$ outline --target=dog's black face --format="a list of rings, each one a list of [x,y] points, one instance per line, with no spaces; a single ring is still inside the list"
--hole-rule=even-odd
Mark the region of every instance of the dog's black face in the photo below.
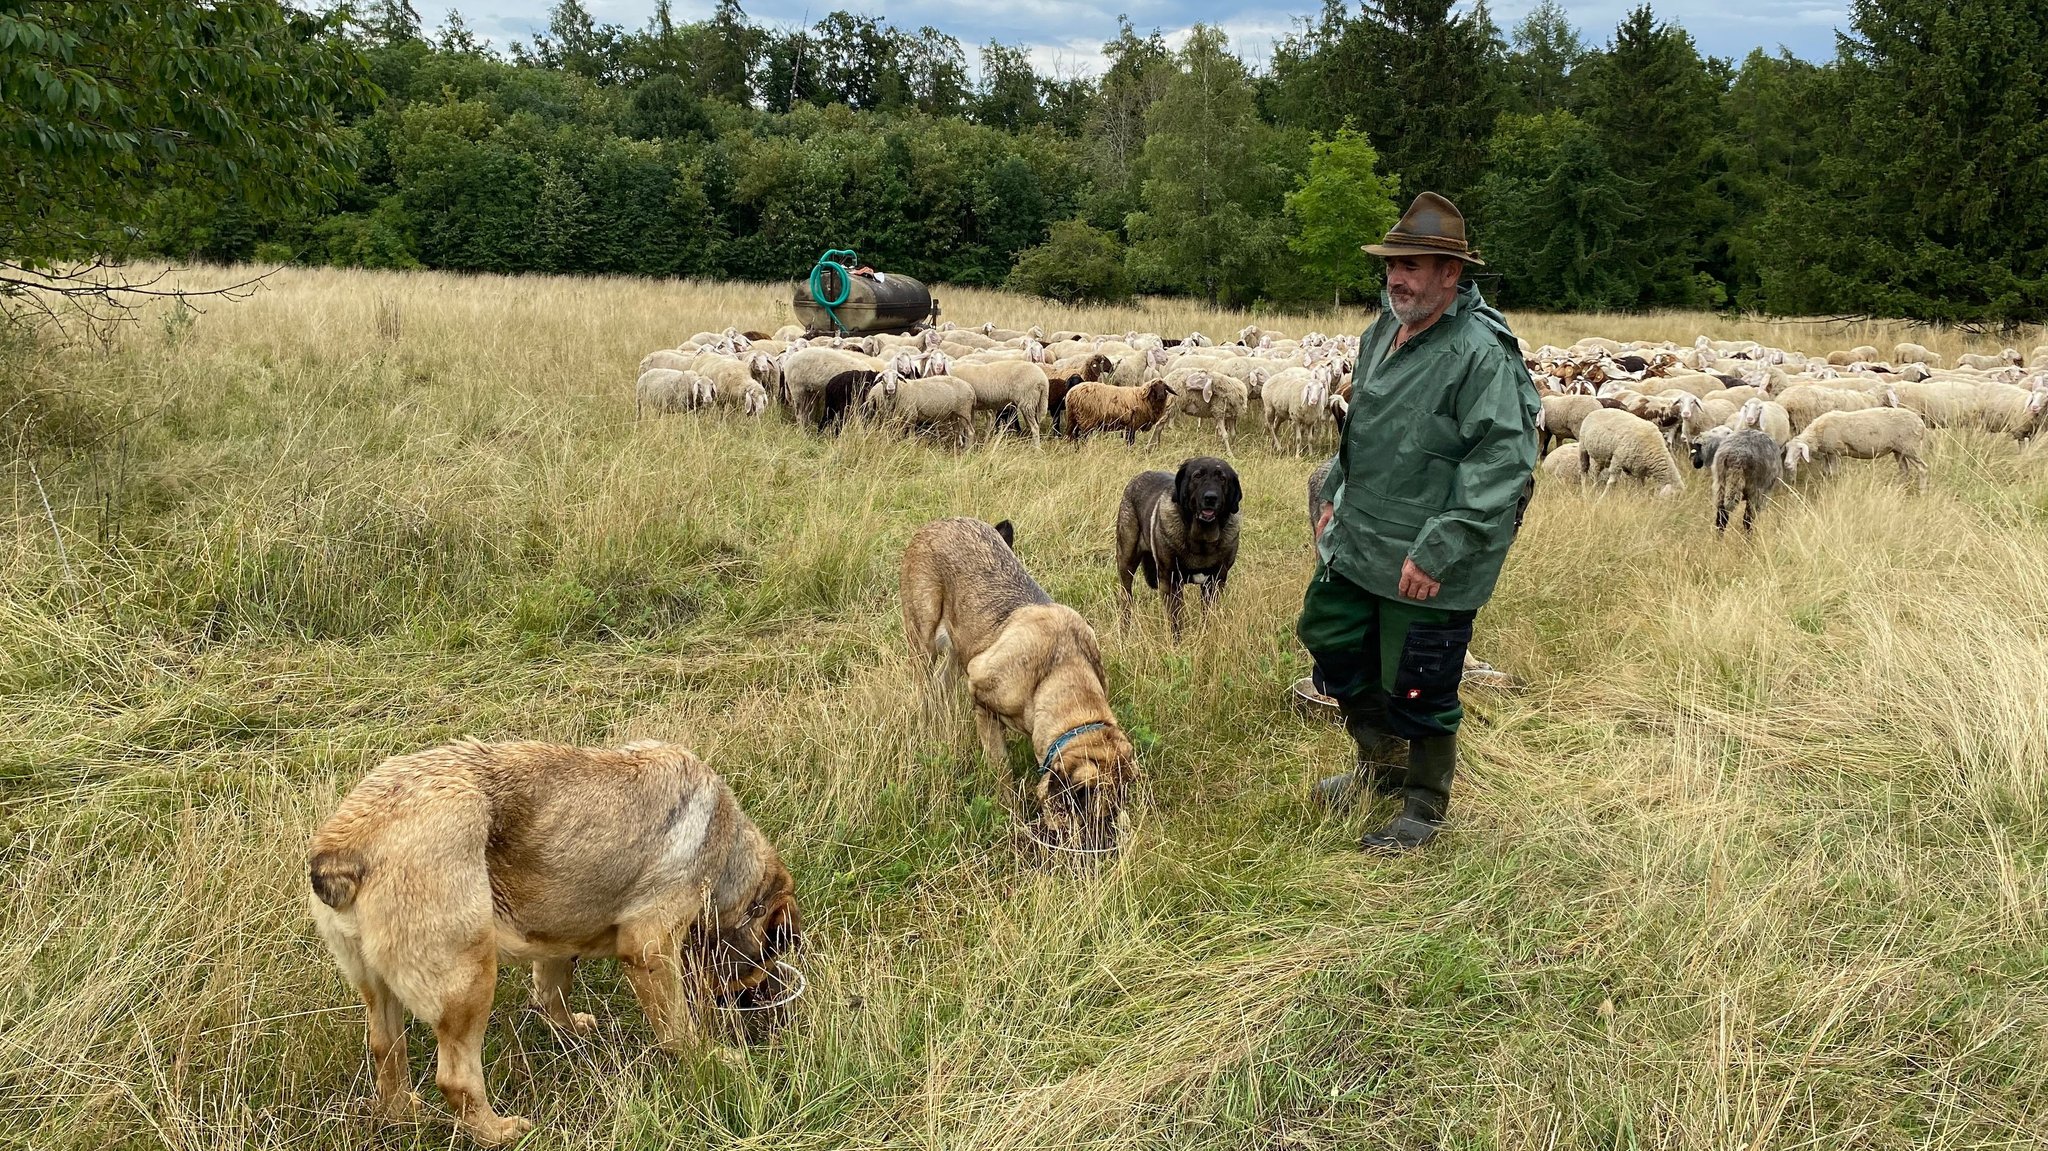
[[[1240,480],[1231,465],[1216,457],[1196,457],[1186,461],[1180,466],[1174,481],[1173,496],[1184,522],[1210,524],[1226,521],[1240,510],[1242,495]]]
[[[794,991],[786,981],[783,960],[794,957],[802,947],[801,919],[795,902],[793,880],[778,860],[763,875],[762,882],[736,922],[721,924],[708,937],[713,996],[718,1003],[752,1013],[745,1021],[749,1030],[779,1026],[787,1012],[763,1010]]]

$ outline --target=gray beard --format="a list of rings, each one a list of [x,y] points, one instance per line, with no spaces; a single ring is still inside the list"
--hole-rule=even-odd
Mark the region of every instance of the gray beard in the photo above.
[[[1391,308],[1398,321],[1405,326],[1415,324],[1429,318],[1437,309],[1439,299],[1418,294],[1406,305],[1396,301],[1391,302]]]

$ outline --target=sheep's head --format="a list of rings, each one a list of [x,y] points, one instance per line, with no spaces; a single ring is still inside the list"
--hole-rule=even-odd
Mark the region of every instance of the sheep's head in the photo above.
[[[1145,388],[1143,393],[1148,406],[1155,411],[1163,411],[1171,396],[1171,389],[1164,379],[1153,379]]]
[[[1210,372],[1198,370],[1185,377],[1184,387],[1191,394],[1198,395],[1205,404],[1212,399],[1213,389],[1213,381]]]
[[[944,375],[949,374],[953,366],[953,360],[941,351],[932,351],[924,354],[919,361],[920,370],[917,374],[924,376]]]
[[[765,412],[769,404],[768,394],[764,388],[757,386],[747,390],[744,399],[744,408],[745,414],[751,417],[758,417]]]
[[[1148,370],[1156,371],[1163,370],[1170,361],[1170,357],[1163,347],[1155,346],[1146,351],[1146,363]]]
[[[749,375],[765,386],[775,381],[779,375],[779,369],[775,359],[765,353],[755,353],[749,361]]]
[[[1026,359],[1031,362],[1038,363],[1045,363],[1046,355],[1045,346],[1038,340],[1027,336],[1023,346]]]
[[[1212,346],[1213,342],[1206,336],[1198,331],[1194,331],[1183,341],[1184,345],[1199,347]]]
[[[1811,443],[1803,438],[1796,438],[1786,445],[1784,460],[1785,469],[1788,475],[1795,474],[1800,466],[1813,460]]]
[[[1746,428],[1760,428],[1763,416],[1765,412],[1764,400],[1753,398],[1744,403],[1738,414],[1741,422],[1740,426]]]
[[[885,367],[886,371],[900,377],[912,377],[916,376],[919,357],[907,350],[902,350],[886,362]]]
[[[983,335],[992,336],[995,330],[995,324],[991,321],[980,326],[980,330]]]
[[[1046,334],[1040,325],[1034,324],[1027,330],[1026,335],[1031,339],[1043,342]]]
[[[2022,365],[2024,361],[2020,352],[2015,348],[2009,347],[2001,350],[2000,357],[2007,363],[2013,365]]]
[[[943,336],[940,330],[928,329],[921,336],[921,348],[926,351],[935,351],[942,346]]]
[[[897,393],[903,375],[892,365],[881,373],[876,386],[885,400],[893,400]]]
[[[1254,324],[1249,324],[1239,330],[1238,337],[1238,343],[1249,345],[1257,341],[1261,335],[1260,329]]]

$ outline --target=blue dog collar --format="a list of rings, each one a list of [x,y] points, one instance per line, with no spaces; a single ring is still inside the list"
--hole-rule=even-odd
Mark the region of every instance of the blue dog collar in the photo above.
[[[1039,775],[1045,775],[1050,773],[1060,754],[1066,746],[1079,736],[1088,732],[1109,727],[1108,722],[1097,721],[1082,724],[1063,733],[1054,740],[1048,748],[1039,766]]]

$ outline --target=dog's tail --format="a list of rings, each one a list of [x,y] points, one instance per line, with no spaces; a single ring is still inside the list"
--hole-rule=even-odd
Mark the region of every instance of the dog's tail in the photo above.
[[[309,858],[309,876],[312,890],[322,903],[337,911],[345,911],[354,903],[367,869],[367,863],[359,853],[349,849],[323,848],[315,851]]]

